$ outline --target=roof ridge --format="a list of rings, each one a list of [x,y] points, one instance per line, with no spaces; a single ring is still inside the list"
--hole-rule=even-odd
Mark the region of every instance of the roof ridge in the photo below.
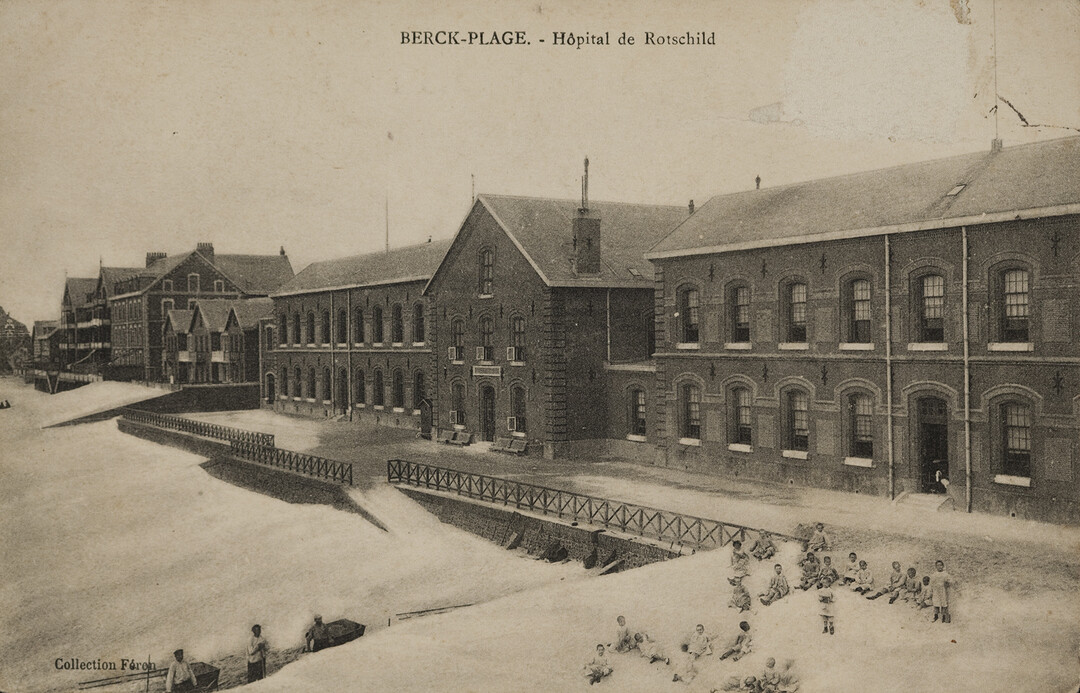
[[[573,204],[577,204],[578,200],[574,198],[561,198],[540,196],[517,195],[493,193],[478,193],[477,197],[546,201],[555,202],[567,202]],[[685,208],[685,205],[675,204],[646,203],[602,200],[595,200],[589,199],[590,203],[609,205],[662,208],[681,209]]]
[[[333,262],[343,262],[356,259],[388,254],[387,250],[380,250],[363,253],[359,253],[351,255],[312,261],[301,272],[305,271],[312,266]],[[391,247],[389,253],[399,251],[419,248],[433,246],[440,243],[451,243],[454,237],[447,237],[405,246]]]

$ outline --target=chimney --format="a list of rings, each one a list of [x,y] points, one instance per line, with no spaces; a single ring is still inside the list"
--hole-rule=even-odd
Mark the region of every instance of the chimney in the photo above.
[[[758,174],[755,178],[755,189],[760,189],[761,178]]]
[[[991,144],[991,153],[1001,152],[1003,147],[1003,141],[998,138],[993,138]]]
[[[582,181],[582,195],[581,206],[572,223],[574,262],[575,271],[579,274],[598,274],[600,270],[600,216],[590,212],[588,205],[588,157],[584,161],[584,175]]]
[[[688,210],[690,215],[694,214],[695,208],[694,200],[690,199],[688,205]]]
[[[146,252],[145,266],[149,267],[156,262],[167,257],[167,254],[164,252]]]
[[[286,254],[285,250],[283,246],[280,246],[280,250],[279,253],[281,256],[285,256]]]
[[[206,258],[212,262],[214,258],[214,248],[212,243],[206,242],[198,242],[195,249]]]

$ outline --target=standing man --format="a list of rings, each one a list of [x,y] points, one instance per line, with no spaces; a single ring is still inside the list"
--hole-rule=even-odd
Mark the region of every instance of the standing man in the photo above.
[[[321,615],[316,614],[314,617],[314,623],[305,634],[305,638],[308,651],[313,652],[329,647],[329,634],[327,626],[324,625]]]
[[[268,644],[265,638],[261,637],[261,626],[257,624],[252,626],[251,630],[253,634],[249,642],[247,653],[248,683],[264,678],[266,674],[266,659],[268,648]]]
[[[167,675],[165,685],[165,690],[169,693],[173,691],[189,691],[194,690],[197,686],[197,680],[189,664],[184,661],[184,652],[181,648],[173,652],[175,661],[170,664]]]

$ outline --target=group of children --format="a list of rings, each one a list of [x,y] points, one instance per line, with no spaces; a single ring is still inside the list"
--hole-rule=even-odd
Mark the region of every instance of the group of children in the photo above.
[[[696,662],[701,658],[716,654],[720,660],[730,659],[735,662],[752,651],[752,637],[748,621],[740,622],[737,631],[725,642],[718,644],[717,636],[706,633],[704,625],[699,623],[680,645],[680,651],[674,663],[661,647],[644,632],[632,632],[626,623],[625,617],[621,615],[617,619],[618,626],[614,643],[596,645],[596,655],[585,665],[584,674],[590,685],[597,683],[613,673],[613,666],[607,656],[608,651],[627,653],[634,651],[651,663],[660,661],[673,667],[673,682],[691,683],[697,675]],[[777,670],[775,660],[770,657],[761,677],[730,677],[722,690],[729,691],[746,691],[756,693],[793,693],[798,690],[798,681],[791,669],[793,662],[788,660],[783,670]]]

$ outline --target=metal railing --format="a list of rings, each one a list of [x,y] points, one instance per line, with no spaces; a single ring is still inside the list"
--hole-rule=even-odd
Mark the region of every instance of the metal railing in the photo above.
[[[254,432],[207,422],[188,419],[180,417],[125,408],[123,412],[124,418],[134,422],[148,424],[167,429],[179,431],[232,442],[243,442],[272,447],[276,444],[273,434]]]
[[[338,483],[353,485],[353,469],[351,463],[332,460],[303,453],[281,449],[252,442],[235,440],[230,441],[232,454],[247,460]]]
[[[452,493],[469,498],[601,527],[695,549],[709,549],[723,546],[735,540],[744,542],[758,537],[763,530],[638,505],[498,478],[394,459],[387,462],[387,479],[389,483],[397,483]],[[796,537],[770,532],[775,538],[799,541]]]

